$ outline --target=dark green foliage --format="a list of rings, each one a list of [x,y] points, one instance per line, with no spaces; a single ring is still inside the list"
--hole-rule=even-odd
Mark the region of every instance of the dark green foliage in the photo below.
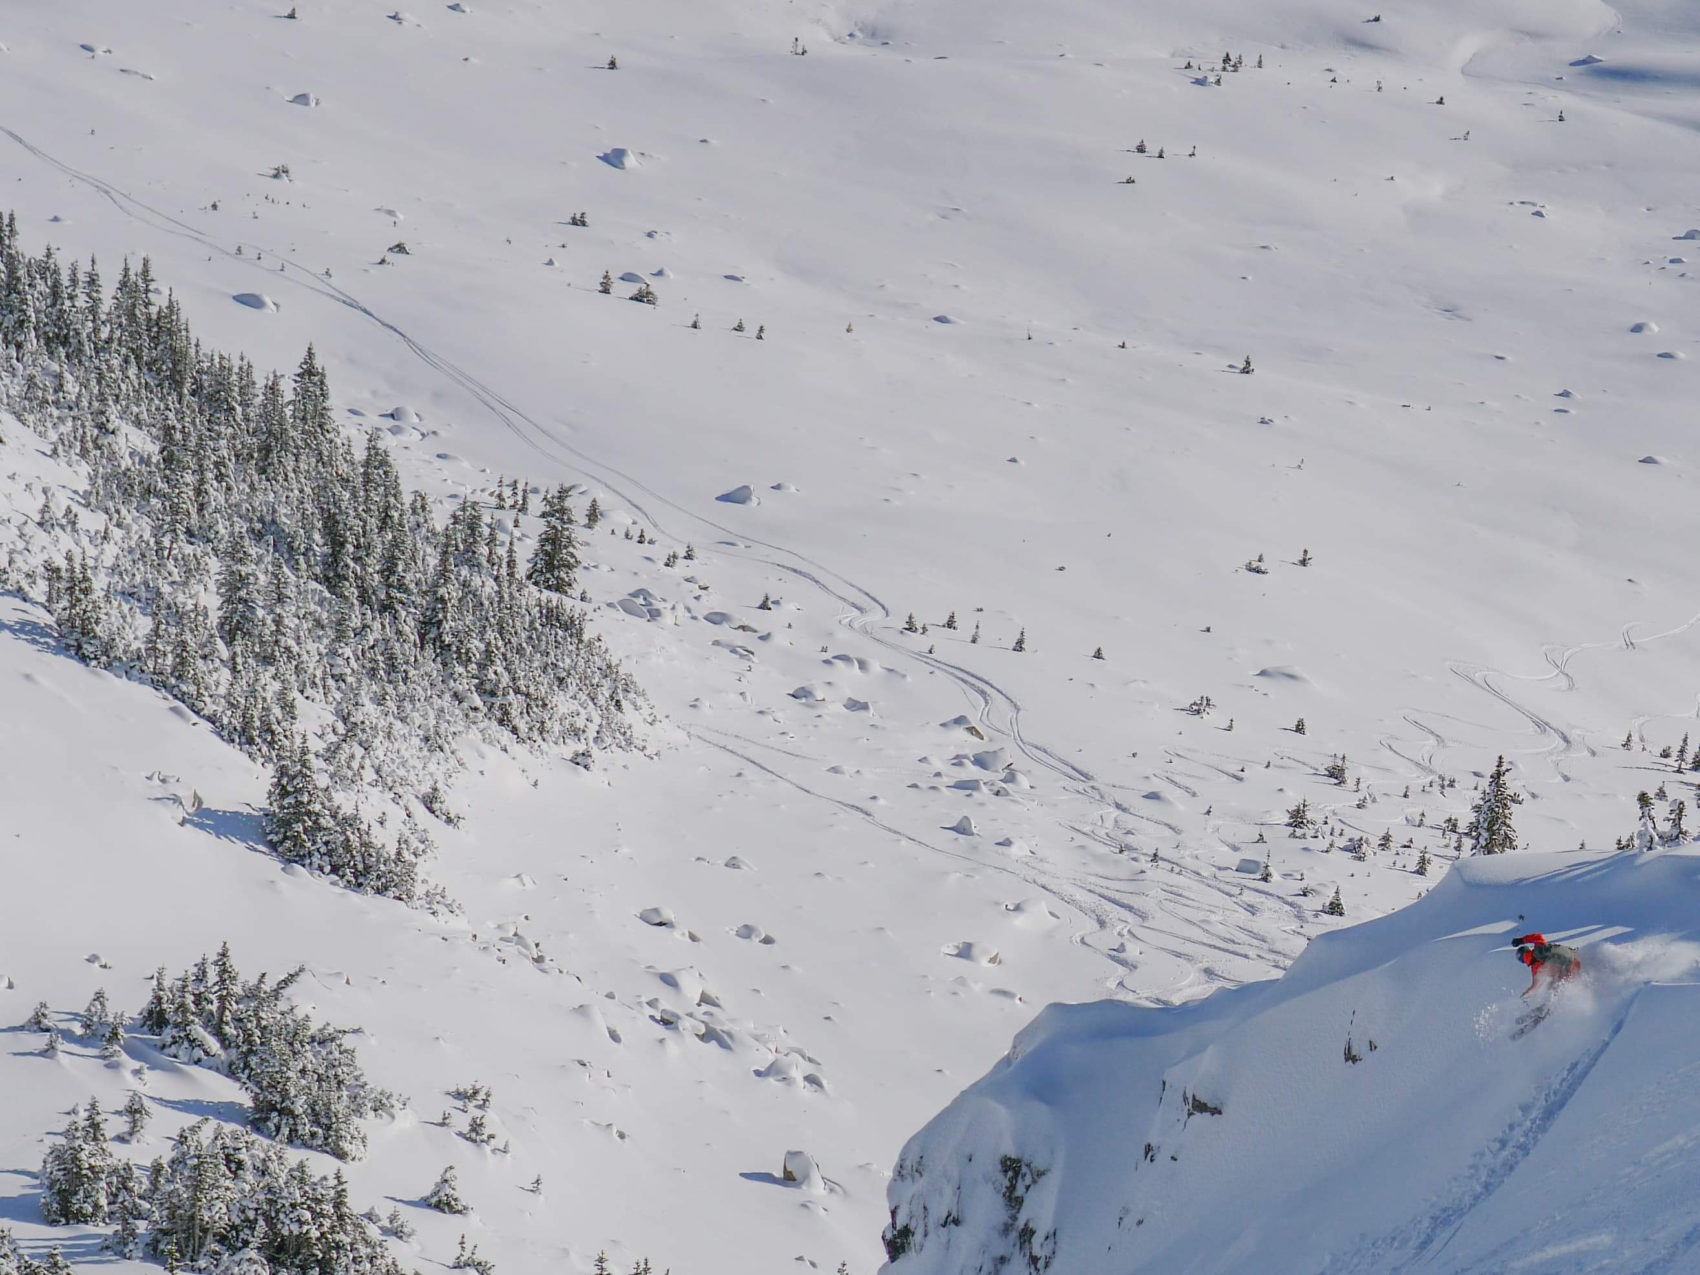
[[[291,376],[262,376],[248,360],[205,350],[193,339],[176,299],[155,300],[151,266],[124,267],[109,298],[94,271],[67,270],[51,250],[26,257],[11,217],[0,223],[0,402],[86,480],[86,489],[50,518],[39,554],[0,568],[0,583],[48,606],[71,655],[154,684],[208,720],[223,737],[266,763],[299,750],[298,732],[284,723],[298,701],[311,706],[327,780],[341,790],[372,784],[403,801],[455,766],[452,745],[469,731],[534,747],[633,747],[629,710],[642,694],[564,596],[526,585],[503,548],[497,523],[468,500],[439,528],[424,494],[407,492],[377,432],[353,446],[338,426],[325,367],[310,347]]]
[[[98,1101],[91,1098],[84,1113],[74,1111],[60,1142],[49,1149],[40,1174],[42,1216],[51,1225],[104,1224],[108,1217],[108,1181],[116,1162],[109,1147],[103,1116]]]
[[[1339,917],[1344,917],[1346,913],[1340,888],[1337,886],[1332,896],[1323,909],[1324,914]]]
[[[290,1160],[281,1147],[261,1141],[245,1131],[201,1120],[180,1132],[168,1157],[155,1163],[145,1193],[151,1221],[144,1241],[151,1254],[201,1269],[213,1270],[226,1256],[252,1250],[276,1271],[302,1275],[399,1275],[400,1270],[373,1226],[354,1211],[340,1168],[330,1177],[313,1176],[305,1160]]]
[[[315,1022],[286,1000],[287,993],[304,971],[304,966],[273,983],[265,973],[245,984],[238,976],[225,945],[212,971],[204,958],[195,969],[179,977],[165,993],[167,1025],[159,1035],[160,1050],[188,1064],[217,1058],[224,1070],[248,1090],[251,1098],[250,1124],[262,1134],[346,1159],[358,1158],[365,1150],[365,1135],[359,1124],[361,1118],[394,1110],[395,1098],[367,1082],[345,1031]]]
[[[564,485],[545,496],[542,514],[543,527],[526,572],[526,580],[537,587],[560,594],[570,595],[576,590],[576,575],[581,565],[574,528],[576,524],[568,499],[567,489]]]
[[[1500,755],[1472,810],[1472,824],[1469,832],[1471,852],[1477,854],[1500,854],[1518,849],[1517,835],[1512,822],[1512,810],[1523,798],[1510,787],[1509,767],[1504,757]]]
[[[418,898],[418,862],[429,854],[430,842],[408,816],[392,847],[382,842],[369,823],[355,811],[340,807],[329,788],[317,781],[311,752],[304,737],[299,736],[293,748],[281,747],[278,753],[262,826],[268,843],[282,860],[328,875],[349,889],[411,902]]]

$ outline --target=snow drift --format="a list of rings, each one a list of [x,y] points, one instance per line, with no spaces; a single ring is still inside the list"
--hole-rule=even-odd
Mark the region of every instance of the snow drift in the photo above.
[[[907,1144],[892,1178],[887,1243],[891,1275],[1094,1271],[1555,1272],[1673,1270],[1697,1259],[1693,1204],[1700,1166],[1690,1150],[1700,1133],[1699,943],[1700,855],[1534,855],[1462,862],[1428,897],[1397,914],[1318,938],[1282,979],[1235,988],[1178,1008],[1141,1008],[1114,1002],[1049,1007],[1016,1040],[1009,1055]],[[1514,1040],[1524,980],[1506,940],[1533,925],[1582,949],[1586,977],[1563,988],[1540,1028]]]

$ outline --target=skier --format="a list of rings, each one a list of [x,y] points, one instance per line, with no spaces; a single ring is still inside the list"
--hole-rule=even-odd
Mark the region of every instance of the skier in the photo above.
[[[1526,997],[1536,990],[1543,970],[1548,970],[1547,979],[1552,987],[1576,975],[1581,969],[1580,955],[1574,948],[1561,944],[1548,942],[1541,933],[1535,932],[1513,939],[1520,960],[1531,969],[1531,984],[1522,995]]]

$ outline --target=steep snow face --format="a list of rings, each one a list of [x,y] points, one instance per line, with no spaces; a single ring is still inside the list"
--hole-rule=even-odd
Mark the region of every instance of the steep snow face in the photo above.
[[[1691,1149],[1700,1132],[1700,856],[1629,853],[1615,856],[1539,855],[1461,863],[1427,898],[1397,914],[1318,938],[1282,979],[1218,993],[1193,1005],[1158,1010],[1107,1002],[1047,1008],[1002,1061],[905,1147],[891,1188],[890,1275],[1009,1271],[1536,1271],[1679,1270],[1696,1259],[1693,1201],[1700,1171]],[[1506,940],[1533,923],[1582,951],[1583,976],[1561,987],[1545,1020],[1523,1034],[1525,978]]]

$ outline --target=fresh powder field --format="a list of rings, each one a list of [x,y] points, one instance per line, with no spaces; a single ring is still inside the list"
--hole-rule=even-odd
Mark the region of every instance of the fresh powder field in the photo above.
[[[1700,11],[1669,0],[1429,0],[1407,5],[1077,0],[430,0],[58,0],[0,11],[0,1271],[392,1272],[947,1275],[1697,1270],[1699,782]],[[1578,977],[1534,989],[1511,940],[1536,931],[1581,953]]]

